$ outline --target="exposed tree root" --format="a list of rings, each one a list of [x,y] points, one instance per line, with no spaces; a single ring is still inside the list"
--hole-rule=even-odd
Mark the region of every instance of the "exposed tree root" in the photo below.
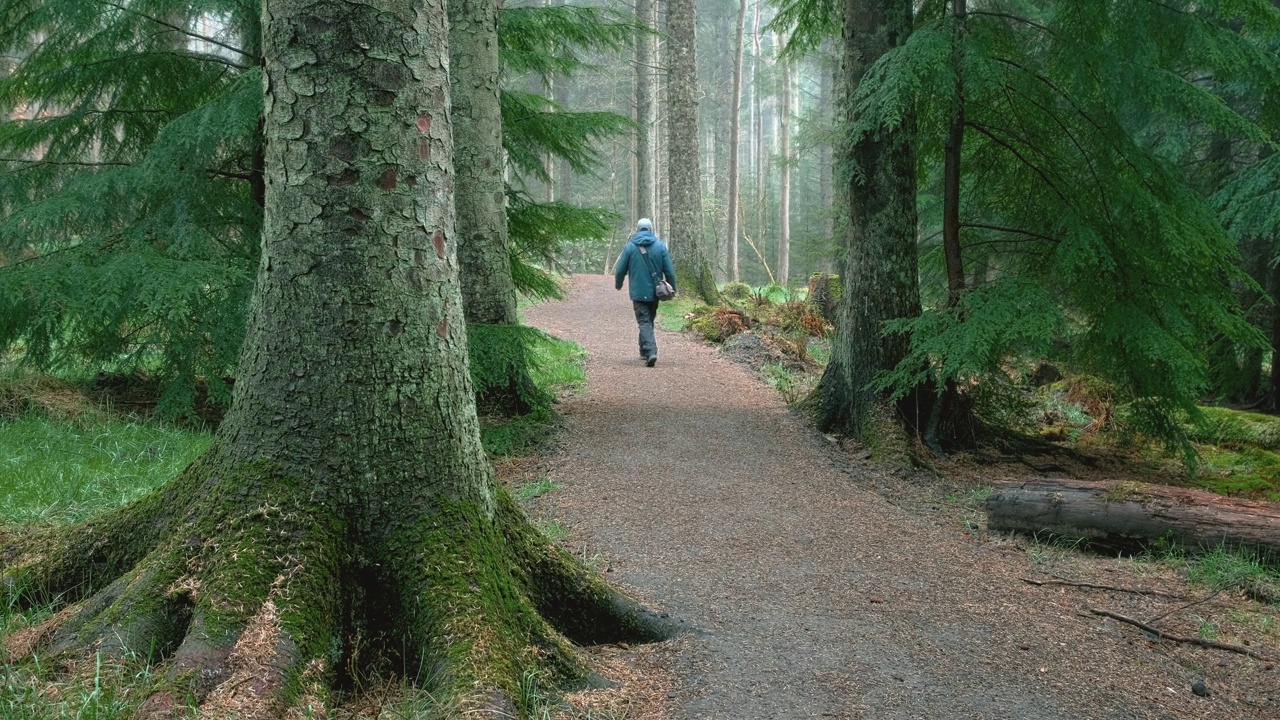
[[[401,527],[367,548],[343,519],[298,490],[300,484],[262,465],[215,473],[216,464],[196,464],[173,483],[101,520],[20,537],[5,548],[0,576],[24,602],[61,597],[65,607],[47,622],[5,641],[6,653],[13,661],[34,653],[138,654],[167,665],[139,716],[154,719],[171,717],[177,699],[194,699],[203,718],[323,717],[334,687],[355,687],[360,674],[381,664],[425,681],[469,716],[510,717],[522,712],[518,682],[533,669],[565,688],[580,686],[590,675],[571,643],[640,642],[670,638],[681,626],[617,592],[536,531],[505,492],[499,492],[490,509],[461,502],[433,506],[408,517]],[[121,529],[131,517],[147,529],[130,534]],[[74,556],[92,547],[93,561]]]

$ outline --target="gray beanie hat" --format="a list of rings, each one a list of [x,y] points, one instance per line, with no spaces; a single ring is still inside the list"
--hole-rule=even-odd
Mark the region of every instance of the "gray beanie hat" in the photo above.
[[[647,218],[641,218],[637,223],[637,230],[652,230],[652,221]]]

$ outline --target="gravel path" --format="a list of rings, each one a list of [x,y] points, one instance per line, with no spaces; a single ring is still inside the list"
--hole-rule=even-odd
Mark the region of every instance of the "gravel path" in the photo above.
[[[570,423],[550,475],[565,488],[552,496],[553,513],[573,527],[576,539],[611,561],[610,579],[697,628],[676,663],[681,680],[675,716],[724,720],[811,718],[1247,718],[1280,716],[1267,698],[1197,697],[1189,689],[1200,665],[1253,662],[1209,651],[1156,649],[1134,631],[1083,613],[1085,603],[1131,613],[1145,597],[1030,586],[1019,579],[1034,573],[1028,554],[1009,543],[965,535],[964,526],[903,510],[870,490],[894,478],[871,467],[840,471],[829,446],[785,407],[777,395],[749,371],[720,357],[715,348],[660,330],[658,367],[646,369],[637,356],[634,322],[625,292],[614,292],[611,276],[575,276],[566,301],[539,305],[526,313],[526,322],[587,347],[587,390],[564,406]]]

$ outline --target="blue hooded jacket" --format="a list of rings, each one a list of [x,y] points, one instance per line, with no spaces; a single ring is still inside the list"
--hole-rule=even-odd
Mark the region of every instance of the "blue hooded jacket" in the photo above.
[[[651,302],[655,301],[655,281],[651,275],[642,250],[647,253],[648,261],[656,275],[663,277],[675,288],[676,280],[674,268],[666,245],[649,230],[639,230],[633,235],[619,258],[615,270],[615,288],[621,290],[624,278],[630,275],[629,292],[632,301]]]

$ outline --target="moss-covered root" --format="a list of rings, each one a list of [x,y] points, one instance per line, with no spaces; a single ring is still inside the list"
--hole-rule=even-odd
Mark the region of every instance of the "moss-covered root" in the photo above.
[[[347,530],[340,521],[287,491],[289,484],[260,470],[247,470],[243,478],[258,490],[248,502],[249,493],[210,494],[189,506],[186,522],[172,531],[169,538],[109,584],[32,631],[21,643],[6,640],[9,654],[97,652],[140,655],[169,665],[140,711],[141,718],[170,718],[175,704],[198,703],[202,717],[255,719],[320,716],[333,676],[343,614],[342,570]]]
[[[540,673],[561,690],[584,685],[592,676],[565,635],[582,642],[645,641],[666,638],[676,626],[614,591],[562,551],[553,547],[535,530],[506,493],[500,491],[494,514],[464,503],[438,509],[420,530],[408,530],[398,544],[416,549],[417,560],[402,567],[404,574],[392,579],[405,609],[406,629],[422,652],[425,674],[434,678],[437,695],[454,699],[461,715],[512,717],[533,710],[521,706],[520,680],[531,672]]]

